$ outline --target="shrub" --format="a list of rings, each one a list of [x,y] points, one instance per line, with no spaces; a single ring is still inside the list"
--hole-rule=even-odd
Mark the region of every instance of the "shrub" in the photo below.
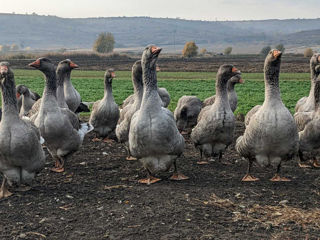
[[[188,43],[187,41],[183,49],[182,53],[184,57],[193,57],[197,55],[198,54],[197,50],[198,52],[198,47],[195,43],[194,41],[189,41]]]
[[[101,53],[109,53],[113,51],[115,42],[114,37],[112,34],[113,33],[107,32],[109,33],[100,33],[94,44],[93,49],[95,51]]]
[[[304,51],[304,57],[309,57],[307,58],[312,57],[313,53],[313,50],[310,48],[306,48]]]
[[[224,54],[226,55],[230,55],[232,51],[232,47],[228,47],[224,49]]]

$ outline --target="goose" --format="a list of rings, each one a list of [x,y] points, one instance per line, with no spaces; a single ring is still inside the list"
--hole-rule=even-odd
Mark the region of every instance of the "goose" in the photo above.
[[[235,111],[237,107],[238,97],[236,92],[234,88],[236,84],[240,83],[241,84],[245,83],[240,74],[238,74],[229,79],[227,85],[227,90],[229,102],[232,112],[234,112]],[[213,104],[215,100],[215,95],[205,99],[203,102],[203,107],[209,106]]]
[[[29,90],[30,96],[34,102],[35,101],[36,101],[41,98],[39,94],[35,92],[30,90],[27,86],[21,84],[16,86],[17,97],[18,111],[20,112],[22,104],[22,96],[21,96],[26,90],[27,89]]]
[[[18,96],[20,100],[21,98],[21,105],[19,113],[20,116],[27,116],[30,110],[36,101],[32,96],[33,95],[31,91],[25,86],[24,85],[20,85],[16,88],[17,90],[17,98]]]
[[[316,79],[320,72],[320,53],[316,53],[311,57],[310,62],[311,81],[311,85],[310,92],[308,97],[304,97],[298,100],[298,101],[295,107],[295,112],[307,112],[312,111],[315,109],[314,102],[314,87]]]
[[[253,114],[244,134],[237,139],[235,148],[239,155],[248,159],[248,166],[246,175],[243,177],[242,181],[257,181],[259,179],[251,175],[251,167],[253,162],[256,161],[260,166],[265,167],[271,165],[276,166],[276,172],[273,178],[269,179],[272,181],[289,181],[289,179],[280,176],[281,164],[282,162],[290,159],[298,153],[299,139],[296,125],[292,116],[281,100],[279,85],[279,76],[282,52],[278,50],[271,50],[266,57],[264,65],[265,93],[265,99],[263,105]]]
[[[134,90],[134,96],[133,94],[134,99],[133,103],[129,105],[122,109],[120,116],[119,123],[116,128],[116,134],[117,138],[120,143],[125,143],[127,150],[128,156],[125,158],[128,160],[137,160],[131,156],[128,144],[129,134],[130,125],[133,114],[140,108],[142,99],[143,91],[142,75],[142,71],[141,60],[137,60],[134,64],[132,68],[132,79]]]
[[[105,72],[104,79],[104,97],[100,100],[96,101],[93,105],[92,111],[89,122],[94,128],[94,132],[100,137],[105,138],[105,142],[107,137],[115,130],[119,117],[119,110],[118,106],[115,102],[112,92],[112,80],[116,77],[115,73],[113,69],[109,69]],[[96,137],[94,141],[98,140]]]
[[[207,161],[202,161],[202,152],[207,157],[213,156],[217,154],[220,161],[223,152],[232,142],[235,125],[235,118],[230,106],[227,93],[227,84],[228,80],[235,75],[240,74],[240,71],[232,65],[226,64],[220,66],[216,78],[216,98],[214,104],[207,107],[198,118],[198,124],[192,129],[191,138],[196,147],[200,150],[200,156],[201,160],[196,163],[201,164],[207,164]]]
[[[29,66],[33,67],[44,73],[46,82],[39,111],[34,119],[34,123],[39,129],[41,134],[46,141],[46,145],[55,162],[55,167],[50,170],[57,172],[63,172],[66,159],[79,149],[83,141],[85,134],[91,131],[93,128],[91,124],[87,123],[80,124],[77,116],[73,112],[66,108],[60,108],[57,99],[57,78],[55,68],[52,62],[46,58],[38,58],[37,60],[29,64]]]
[[[0,86],[2,94],[2,105],[3,113],[2,120],[0,124],[0,170],[3,175],[3,181],[0,190],[0,198],[6,198],[13,194],[8,189],[8,184],[12,186],[13,184],[21,187],[21,184],[30,185],[36,174],[38,172],[44,168],[45,162],[45,155],[40,142],[41,140],[39,131],[28,119],[19,117],[17,106],[16,90],[15,86],[14,75],[8,62],[0,62]],[[27,187],[20,190],[27,190],[30,188]]]
[[[183,153],[185,145],[184,139],[177,129],[173,115],[168,109],[163,107],[158,92],[156,70],[156,64],[159,54],[162,49],[152,45],[148,45],[143,52],[141,61],[143,77],[144,91],[140,109],[136,112],[134,114],[131,120],[129,134],[129,146],[132,156],[135,157],[141,161],[148,174],[148,178],[139,180],[140,183],[152,184],[160,180],[152,175],[162,171],[168,171],[173,164],[174,168],[174,175],[169,179],[176,180],[183,180],[189,178],[177,172],[177,168],[176,159]]]
[[[174,112],[174,118],[175,118],[178,129],[180,132],[187,131],[193,128],[197,123],[197,119],[202,107],[202,102],[198,97],[194,96],[182,96],[178,101],[177,106]]]
[[[320,165],[315,156],[317,155],[317,150],[319,149],[320,145],[318,144],[318,140],[320,136],[320,106],[319,108],[320,100],[320,77],[318,76],[317,80],[313,81],[314,85],[313,87],[314,93],[314,102],[315,110],[308,112],[298,112],[294,114],[294,118],[299,132],[299,156],[300,160],[299,165],[300,167],[305,168],[312,167],[308,164],[306,164],[306,160],[304,159],[303,152],[311,152],[313,157],[311,162],[314,167],[319,168]]]
[[[72,84],[71,80],[70,75],[66,78],[65,77],[64,85],[64,89],[65,99],[68,106],[71,111],[74,112],[77,110],[81,102],[81,98],[79,93],[74,87]],[[78,68],[80,67],[76,64],[72,66],[74,68],[72,69]],[[70,61],[72,60],[66,59]]]

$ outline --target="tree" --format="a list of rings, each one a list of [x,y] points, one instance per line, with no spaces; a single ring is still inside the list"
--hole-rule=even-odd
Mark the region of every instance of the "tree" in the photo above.
[[[224,49],[224,54],[226,55],[230,55],[232,51],[232,47],[228,47]]]
[[[310,48],[306,48],[304,51],[304,57],[312,57],[313,53],[313,50]]]
[[[113,51],[115,42],[114,37],[112,34],[113,33],[107,32],[109,33],[100,33],[94,44],[93,49],[95,51],[101,53],[108,53]]]
[[[283,44],[279,44],[275,47],[278,51],[279,50],[283,53],[285,50],[285,48]]]
[[[267,56],[271,49],[271,47],[270,46],[266,46],[262,48],[260,52],[261,55],[266,56]]]
[[[188,43],[187,41],[182,51],[183,56],[186,57],[192,57],[197,55],[198,53],[198,47],[195,43],[194,41],[189,41]]]

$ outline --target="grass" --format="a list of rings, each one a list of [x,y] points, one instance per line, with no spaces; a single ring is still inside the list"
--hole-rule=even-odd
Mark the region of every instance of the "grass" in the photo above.
[[[171,101],[169,108],[172,112],[175,108],[178,100],[182,95],[197,95],[202,101],[215,93],[214,85],[215,73],[207,72],[160,72],[158,75],[158,86],[167,88],[171,96]],[[242,73],[245,84],[241,84],[236,85],[236,90],[238,94],[238,106],[236,113],[246,114],[252,107],[263,102],[264,98],[264,90],[263,73]],[[281,93],[283,101],[290,111],[294,113],[294,107],[298,99],[308,94],[310,86],[310,78],[308,73],[280,73],[280,83]],[[95,101],[103,97],[103,71],[83,71],[77,70],[72,72],[72,80],[74,85],[81,94],[83,101]],[[113,82],[113,94],[117,103],[121,104],[123,100],[133,92],[131,77],[131,72],[127,71],[116,71],[117,76]],[[16,84],[25,84],[31,89],[41,94],[43,90],[44,84],[43,76],[41,72],[36,70],[14,70],[16,82]]]

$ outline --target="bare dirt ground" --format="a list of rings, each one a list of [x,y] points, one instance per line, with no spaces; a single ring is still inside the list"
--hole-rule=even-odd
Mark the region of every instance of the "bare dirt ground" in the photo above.
[[[240,159],[232,146],[228,149],[221,162],[212,162],[208,165],[197,165],[198,153],[187,137],[187,147],[183,157],[178,162],[179,170],[191,178],[181,182],[175,182],[168,179],[172,173],[165,173],[159,176],[164,180],[149,186],[140,184],[136,181],[147,175],[138,161],[125,161],[125,148],[118,143],[92,142],[93,134],[88,134],[80,151],[74,154],[67,163],[66,172],[62,174],[50,172],[49,168],[53,166],[52,158],[48,156],[46,168],[39,174],[32,190],[25,192],[17,192],[9,198],[0,201],[0,239],[162,239],[320,239],[320,181],[319,170],[298,168],[296,161],[286,162],[283,167],[283,175],[291,178],[292,182],[273,183],[268,180],[274,174],[271,170],[254,167],[253,173],[262,180],[255,183],[245,183],[240,181],[246,170],[246,161]],[[244,131],[243,123],[238,121],[235,138]]]
[[[168,71],[172,72],[187,71],[216,72],[220,65],[227,63],[234,64],[243,72],[262,72],[265,57],[257,55],[241,55],[219,56],[204,58],[197,58],[168,57],[164,55],[159,58],[159,65],[162,71]],[[69,55],[67,54],[63,55],[50,55],[49,58],[54,62],[58,62],[69,57],[80,66],[82,70],[104,70],[108,67],[113,67],[116,71],[123,70],[130,71],[134,62],[140,58],[134,57],[129,57],[110,58],[87,55]],[[284,54],[282,58],[281,72],[309,72],[309,58],[306,58],[301,55]],[[33,59],[0,59],[1,60],[8,60],[16,68],[25,69],[29,69],[28,64]]]

